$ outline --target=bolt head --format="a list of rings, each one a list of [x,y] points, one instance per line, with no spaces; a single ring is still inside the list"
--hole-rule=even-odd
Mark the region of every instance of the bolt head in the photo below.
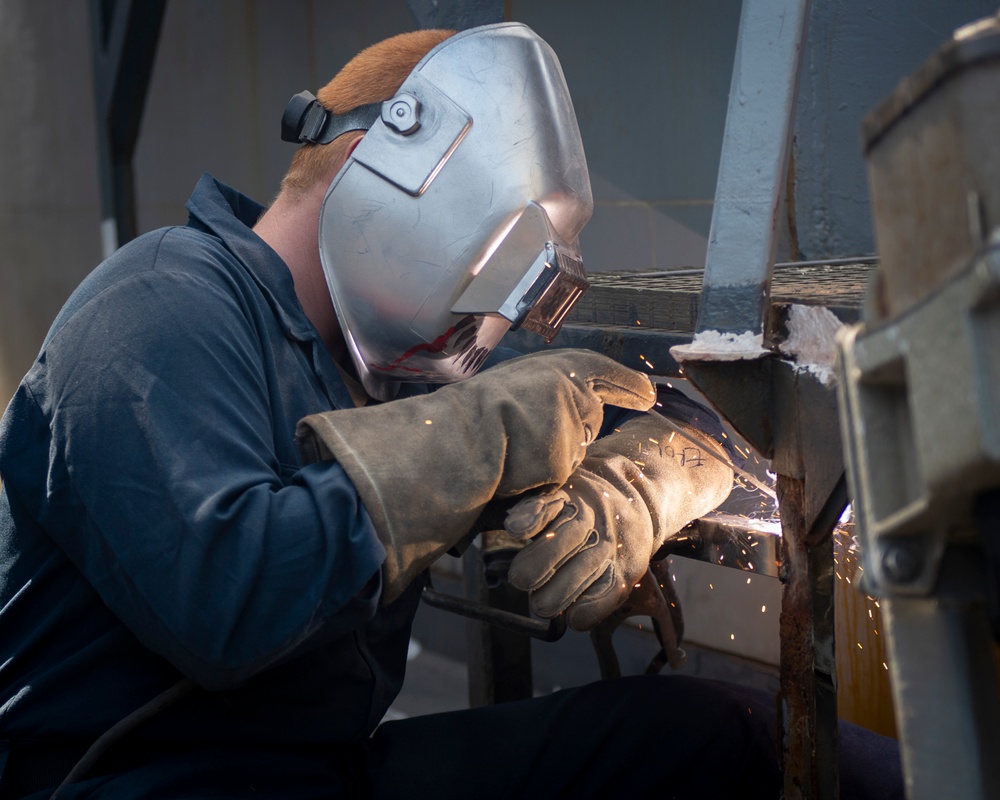
[[[904,543],[900,542],[887,545],[882,554],[881,564],[885,577],[894,583],[909,583],[919,576],[922,568],[922,559],[916,546],[912,543]]]
[[[420,125],[419,117],[420,105],[416,98],[406,94],[401,94],[383,104],[381,116],[384,123],[389,127],[403,135],[409,135],[419,129]]]

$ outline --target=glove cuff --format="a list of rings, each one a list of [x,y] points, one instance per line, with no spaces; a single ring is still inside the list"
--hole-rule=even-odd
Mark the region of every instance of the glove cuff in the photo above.
[[[336,459],[352,481],[387,552],[382,566],[383,584],[381,602],[386,605],[398,597],[409,583],[469,530],[493,493],[495,478],[490,473],[496,470],[470,467],[457,479],[449,467],[455,460],[442,458],[442,443],[450,437],[447,424],[427,425],[423,417],[426,408],[414,409],[405,400],[383,406],[321,413],[301,419],[297,427],[296,438],[303,460]]]

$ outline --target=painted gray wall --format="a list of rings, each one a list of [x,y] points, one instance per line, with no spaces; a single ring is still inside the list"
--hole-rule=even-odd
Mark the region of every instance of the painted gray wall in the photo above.
[[[703,265],[742,0],[703,0],[699,2],[624,2],[612,5],[603,0],[512,0],[511,16],[530,25],[553,46],[560,58],[575,105],[591,173],[595,202],[595,214],[580,238],[584,261],[591,271],[644,270]]]
[[[559,52],[578,113],[595,189],[596,212],[583,237],[584,258],[592,270],[650,270],[702,265],[704,258],[741,0],[701,0],[695,3],[654,0],[507,0],[508,16],[532,25]],[[207,170],[264,202],[274,194],[292,150],[277,137],[280,114],[291,93],[321,85],[362,46],[415,25],[411,9],[425,0],[170,0],[136,158],[139,229],[185,222],[183,205],[200,173]],[[4,405],[31,362],[54,315],[72,289],[100,258],[99,207],[86,2],[59,0],[0,0],[0,247],[0,406]],[[794,217],[801,255],[814,258],[872,252],[866,183],[857,130],[860,119],[958,25],[994,11],[996,0],[814,0],[797,123]]]
[[[807,46],[804,52],[796,121],[794,206],[799,255],[806,260],[873,253],[875,249],[868,202],[868,187],[859,133],[860,121],[896,87],[901,78],[913,72],[962,24],[997,12],[998,0],[813,0]]]

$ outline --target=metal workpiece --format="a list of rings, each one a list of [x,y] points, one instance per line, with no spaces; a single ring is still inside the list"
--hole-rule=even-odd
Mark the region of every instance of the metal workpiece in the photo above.
[[[996,414],[1000,386],[1000,247],[995,245],[967,265],[966,269],[936,294],[893,320],[871,328],[859,324],[844,330],[839,341],[841,419],[851,471],[855,514],[867,540],[864,555],[866,590],[873,594],[894,593],[926,596],[933,590],[946,543],[976,538],[973,508],[977,494],[1000,484],[1000,434]]]
[[[833,590],[834,568],[832,531],[847,502],[833,385],[833,334],[840,321],[822,306],[801,310],[792,305],[775,314],[770,292],[802,48],[809,10],[808,0],[746,0],[743,6],[696,332],[691,343],[670,349],[685,374],[751,445],[771,461],[777,482],[782,531],[779,576],[782,582],[780,723],[785,797],[824,800],[838,798],[838,753]]]
[[[600,352],[630,367],[668,378],[681,376],[683,369],[671,353],[672,348],[691,343],[700,310],[703,268],[658,272],[589,272],[590,287],[567,315],[555,346],[579,347]],[[860,319],[868,283],[877,265],[872,257],[784,263],[775,265],[771,286],[769,319],[780,319],[788,313],[779,307],[821,307],[832,313],[841,323],[853,323]],[[532,352],[548,346],[539,337],[517,329],[505,334],[504,343],[521,352]],[[745,404],[758,399],[738,387],[760,384],[751,366],[746,377],[730,379]],[[751,435],[748,439],[756,445],[763,437]],[[739,369],[741,365],[730,363],[727,369]]]
[[[799,364],[776,358],[773,363],[772,401],[773,455],[770,467],[775,473],[806,481],[803,512],[806,525],[811,529],[829,510],[829,503],[844,475],[835,387],[825,383]],[[837,511],[838,519],[843,508]]]
[[[671,332],[684,332],[690,337],[696,328],[702,301],[704,269],[697,268],[650,272],[596,272],[591,264],[591,287],[566,319],[571,323],[636,327]],[[842,322],[858,322],[870,279],[877,266],[877,258],[867,257],[788,262],[775,264],[770,289],[770,303],[821,306],[828,309]]]
[[[757,520],[723,513],[713,513],[692,522],[665,543],[658,554],[679,556],[774,578],[779,577],[781,525],[779,521],[770,519]]]
[[[759,453],[770,460],[773,472],[808,481],[804,512],[807,526],[813,525],[843,473],[834,371],[835,335],[841,324],[826,308],[785,306],[775,315],[784,318],[781,336],[772,347],[758,356],[748,353],[746,358],[686,360],[687,352],[675,347],[672,352],[681,357],[686,376],[708,397],[714,406]]]

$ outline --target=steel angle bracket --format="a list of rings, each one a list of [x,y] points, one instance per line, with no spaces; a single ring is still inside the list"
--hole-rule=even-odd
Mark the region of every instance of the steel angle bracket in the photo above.
[[[683,346],[671,348],[671,353],[681,366],[682,373],[705,395],[716,409],[757,452],[769,460],[774,455],[773,394],[774,354],[764,350],[757,357],[725,360],[702,357],[691,359],[689,349]]]

